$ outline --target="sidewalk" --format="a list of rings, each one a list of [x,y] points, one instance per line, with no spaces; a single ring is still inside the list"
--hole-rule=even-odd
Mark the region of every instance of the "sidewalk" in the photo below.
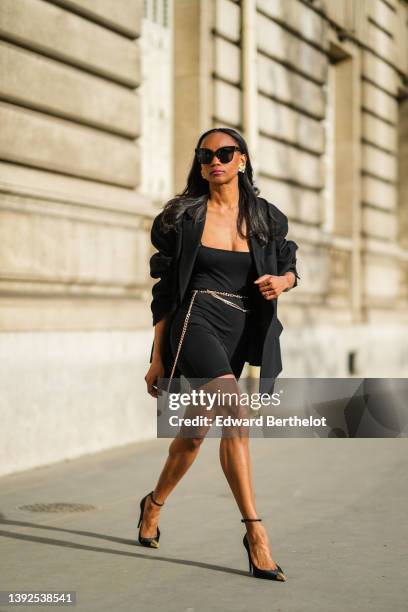
[[[249,576],[246,552],[241,542],[245,529],[217,457],[219,440],[212,438],[204,442],[196,461],[167,501],[160,519],[161,541],[158,551],[136,546],[139,499],[153,488],[166,456],[170,440],[164,439],[137,444],[0,479],[0,519],[1,525],[0,590],[75,590],[78,604],[68,608],[80,611],[196,612],[223,611],[325,612],[405,610],[408,597],[406,576],[407,506],[407,441],[403,439],[250,439],[258,512],[268,530],[274,559],[283,567],[289,579],[284,583],[256,579]],[[79,512],[40,513],[17,509],[19,505],[56,502],[95,505],[95,509]],[[18,609],[45,609],[41,606],[25,606]],[[1,610],[17,609],[3,604]],[[65,609],[50,605],[47,609]]]

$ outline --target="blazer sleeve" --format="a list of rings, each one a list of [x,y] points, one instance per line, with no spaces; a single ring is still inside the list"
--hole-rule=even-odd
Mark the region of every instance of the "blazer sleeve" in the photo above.
[[[287,216],[282,213],[282,217],[278,224],[276,239],[277,267],[277,275],[284,275],[286,272],[291,271],[295,274],[295,282],[292,288],[296,287],[298,284],[298,279],[300,280],[296,265],[297,261],[296,252],[299,246],[292,240],[285,240],[288,232],[288,221]],[[285,289],[285,291],[289,291],[289,289]]]
[[[150,276],[153,278],[159,278],[159,281],[153,285],[151,307],[153,322],[153,326],[161,320],[169,311],[174,300],[175,273],[175,256],[177,240],[176,231],[173,229],[167,232],[163,231],[161,222],[163,211],[156,216],[153,222],[151,230],[151,241],[153,245],[157,250],[150,258]]]

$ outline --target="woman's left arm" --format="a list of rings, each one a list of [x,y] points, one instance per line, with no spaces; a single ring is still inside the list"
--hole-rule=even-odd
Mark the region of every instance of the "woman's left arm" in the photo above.
[[[292,240],[285,240],[288,232],[288,221],[287,216],[282,214],[283,216],[282,221],[279,223],[275,241],[276,242],[277,264],[277,276],[283,276],[288,275],[291,286],[288,286],[284,291],[288,291],[298,285],[297,279],[300,279],[296,266],[297,261],[296,252],[298,245]]]
[[[277,269],[275,274],[266,273],[253,282],[257,285],[263,297],[267,300],[274,300],[283,292],[287,292],[298,284],[297,280],[300,279],[296,266],[297,259],[296,252],[298,246],[293,240],[286,240],[288,229],[288,218],[282,211],[273,204],[268,202],[267,210],[271,239],[271,246],[275,250],[277,265]]]

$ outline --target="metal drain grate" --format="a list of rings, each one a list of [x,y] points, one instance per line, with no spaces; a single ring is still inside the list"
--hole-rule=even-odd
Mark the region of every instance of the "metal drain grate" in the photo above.
[[[47,512],[51,513],[76,512],[83,512],[96,509],[96,507],[92,505],[87,504],[71,503],[62,503],[39,503],[28,505],[18,506],[18,509],[27,511],[32,512]]]

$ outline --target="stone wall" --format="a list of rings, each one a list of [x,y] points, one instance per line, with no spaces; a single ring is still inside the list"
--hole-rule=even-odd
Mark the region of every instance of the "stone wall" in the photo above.
[[[154,199],[141,193],[141,98],[141,32],[143,3],[138,0],[59,0],[5,0],[0,3],[0,351],[1,474],[11,472],[154,436],[154,400],[146,393],[145,376],[151,344],[150,282],[147,260],[152,251],[149,235]]]
[[[41,0],[5,0],[1,3],[0,80],[0,212],[1,217],[0,262],[0,331],[40,330],[143,329],[150,320],[145,308],[147,275],[144,264],[150,248],[145,232],[150,223],[148,200],[139,194],[140,172],[140,102],[138,90],[140,83],[140,48],[141,4],[138,0],[94,3],[87,0],[48,2]]]

